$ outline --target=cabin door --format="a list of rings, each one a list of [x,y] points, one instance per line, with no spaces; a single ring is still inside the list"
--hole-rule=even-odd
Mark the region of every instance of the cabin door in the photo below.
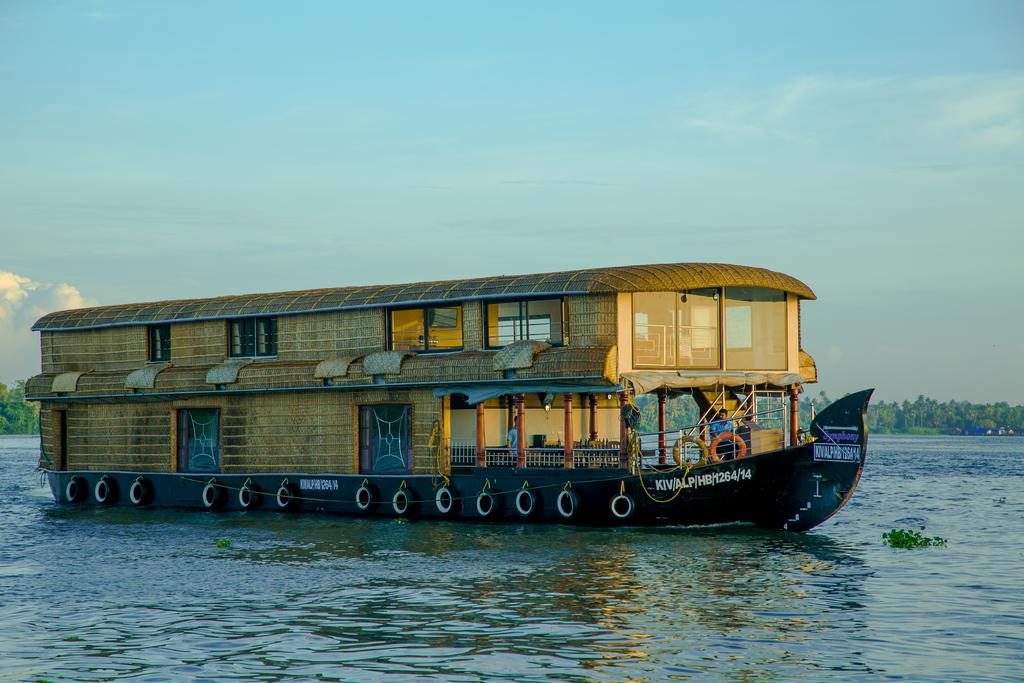
[[[380,404],[360,407],[360,472],[379,474],[403,474],[412,472],[411,419],[411,406],[407,404]]]
[[[178,411],[178,472],[221,472],[220,417],[220,409],[183,409]]]

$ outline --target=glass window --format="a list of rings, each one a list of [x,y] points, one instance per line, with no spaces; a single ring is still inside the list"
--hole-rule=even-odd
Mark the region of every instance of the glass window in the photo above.
[[[549,342],[554,345],[565,344],[563,304],[562,299],[542,299],[535,300],[489,303],[487,307],[487,347],[498,348],[525,339]]]
[[[421,352],[458,350],[463,347],[462,306],[391,310],[391,349],[401,351],[416,351]]]
[[[424,318],[422,309],[392,310],[391,327],[391,350],[402,351],[410,350],[417,351],[426,350],[426,344],[424,328]]]
[[[463,345],[462,324],[462,306],[425,309],[426,316],[427,338],[427,350],[450,350],[461,349]]]
[[[149,344],[149,361],[170,361],[170,324],[149,326],[148,330]]]
[[[707,368],[721,368],[719,338],[719,296],[717,289],[688,290],[681,298],[678,311],[679,325],[677,329],[678,342],[678,367]]]
[[[633,294],[634,337],[634,366],[639,367],[675,367],[676,363],[675,349],[676,317],[676,303],[680,295],[675,292],[644,292]]]
[[[633,348],[635,367],[669,368],[721,368],[719,329],[719,294],[717,289],[699,289],[682,292],[639,292],[633,294]]]
[[[784,292],[759,288],[740,287],[726,289],[725,320],[726,360],[729,370],[785,370],[787,365],[787,343],[786,296]]]
[[[253,318],[243,318],[230,321],[230,356],[235,357],[265,357],[277,355],[277,326],[275,317],[255,317]]]
[[[221,468],[221,459],[219,409],[184,409],[178,411],[178,471],[183,472],[219,472]]]
[[[407,404],[386,404],[360,407],[360,473],[406,474],[412,472],[411,421],[411,406]]]

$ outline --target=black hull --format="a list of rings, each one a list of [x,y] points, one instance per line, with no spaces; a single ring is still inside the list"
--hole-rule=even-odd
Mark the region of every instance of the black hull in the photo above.
[[[689,469],[672,468],[635,474],[626,470],[597,470],[466,468],[446,478],[436,474],[391,476],[284,473],[216,475],[86,471],[46,471],[50,487],[58,503],[214,510],[308,512],[358,516],[442,519],[496,522],[527,522],[590,525],[695,525],[750,523],[769,528],[803,531],[813,528],[835,514],[853,494],[865,462],[867,437],[864,414],[871,391],[846,396],[825,410],[811,426],[817,441],[770,453]],[[443,512],[447,498],[437,499],[442,487],[452,493],[451,510]],[[370,493],[368,504],[361,506],[357,500],[361,487]],[[249,507],[243,506],[243,486],[253,493]],[[534,505],[527,515],[516,506],[527,507],[531,497]],[[532,496],[520,496],[525,488]]]

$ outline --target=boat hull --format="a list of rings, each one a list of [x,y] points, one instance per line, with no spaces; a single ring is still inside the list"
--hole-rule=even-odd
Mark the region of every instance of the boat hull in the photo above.
[[[805,531],[830,518],[849,500],[859,480],[867,453],[866,407],[871,391],[846,396],[825,410],[812,425],[813,441],[791,448],[698,467],[664,467],[634,471],[622,469],[561,469],[457,468],[449,475],[372,475],[291,473],[214,475],[109,471],[46,471],[54,499],[63,504],[178,508],[208,510],[307,512],[372,517],[396,517],[503,522],[561,523],[587,525],[696,525],[750,523],[769,528]]]

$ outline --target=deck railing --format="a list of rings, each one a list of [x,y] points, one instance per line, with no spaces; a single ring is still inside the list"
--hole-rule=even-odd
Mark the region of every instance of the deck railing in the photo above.
[[[640,433],[640,462],[642,466],[675,465],[675,448],[678,443],[680,457],[683,462],[696,463],[702,458],[701,448],[693,439],[700,439],[712,453],[724,459],[730,459],[742,451],[743,455],[750,455],[783,449],[789,445],[789,434],[785,427],[788,423],[788,408],[784,402],[766,403],[766,407],[757,411],[744,412],[747,408],[745,402],[728,418],[729,424],[729,433],[742,440],[743,446],[728,443],[730,439],[725,439],[717,446],[717,454],[713,450],[718,436],[711,433],[707,424],[703,423],[665,432]],[[658,446],[664,434],[665,449]]]
[[[789,407],[785,400],[761,396],[755,402],[750,394],[727,418],[735,443],[725,439],[715,447],[716,437],[710,432],[709,423],[714,421],[710,412],[702,417],[701,423],[670,431],[639,434],[640,466],[647,467],[676,464],[676,445],[681,462],[698,463],[704,455],[695,439],[700,439],[711,453],[722,459],[729,459],[739,454],[752,455],[782,449],[789,445]],[[577,441],[571,451],[571,467],[580,469],[601,468],[620,468],[622,464],[618,441]],[[564,468],[566,464],[565,450],[561,445],[525,449],[525,466],[531,468]],[[451,439],[449,446],[451,466],[472,467],[479,465],[476,442],[464,439]],[[485,467],[516,468],[519,462],[517,450],[504,447],[485,447],[483,462]]]
[[[620,452],[617,444],[600,447],[575,447],[572,452],[572,462],[574,468],[616,468],[620,466]],[[565,468],[564,447],[525,448],[525,466],[533,468]],[[451,466],[477,466],[476,444],[465,440],[451,440],[449,448]],[[513,468],[517,466],[518,458],[516,451],[505,447],[489,447],[485,449],[484,465],[488,467],[502,467]]]

